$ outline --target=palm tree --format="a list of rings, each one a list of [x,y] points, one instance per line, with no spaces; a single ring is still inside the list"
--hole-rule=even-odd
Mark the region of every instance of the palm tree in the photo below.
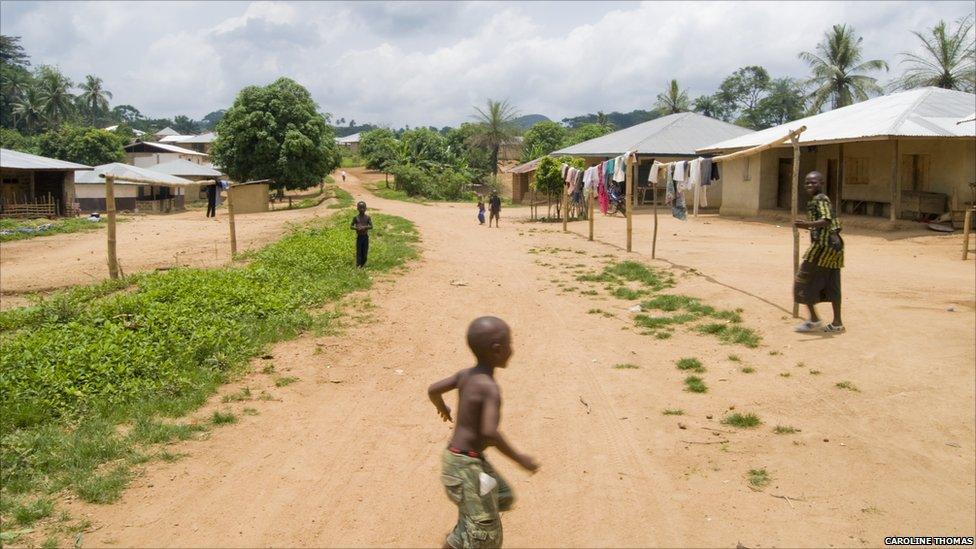
[[[832,108],[837,108],[868,99],[870,93],[882,93],[876,79],[861,73],[872,70],[888,70],[888,64],[881,60],[873,60],[862,62],[862,37],[855,36],[854,28],[846,25],[833,25],[832,30],[825,33],[823,41],[817,45],[816,53],[801,52],[798,57],[811,66],[813,74],[804,84],[815,88],[809,95],[811,100],[810,112],[819,112],[827,101],[831,101]]]
[[[491,155],[492,176],[497,177],[498,169],[498,157],[500,146],[514,143],[518,130],[514,122],[518,112],[509,104],[508,100],[496,101],[489,98],[485,110],[475,107],[476,113],[475,117],[479,122],[477,130],[471,137],[473,145],[487,149]]]
[[[686,91],[681,90],[677,81],[672,79],[667,90],[663,93],[657,95],[657,101],[655,105],[657,109],[665,114],[673,114],[690,110],[690,102]]]
[[[958,21],[955,30],[947,30],[945,21],[941,21],[930,30],[930,37],[918,32],[912,32],[922,43],[923,51],[922,55],[906,52],[900,54],[905,58],[900,62],[909,64],[902,77],[894,82],[894,88],[907,89],[930,86],[972,92],[976,86],[976,54],[970,34],[973,29],[972,15],[968,15]]]
[[[112,93],[104,89],[102,79],[93,75],[87,75],[84,83],[79,86],[82,92],[79,97],[82,103],[91,116],[91,125],[95,126],[97,113],[107,111],[109,106],[108,99],[113,97]]]
[[[25,90],[19,98],[13,104],[13,113],[22,118],[26,126],[27,134],[32,134],[43,119],[43,104],[39,92],[36,88],[32,87]]]
[[[73,104],[74,96],[69,92],[73,85],[70,79],[53,67],[42,67],[38,85],[40,98],[42,103],[42,112],[49,122],[56,126],[70,115]]]
[[[24,94],[31,85],[31,78],[28,72],[23,70],[12,70],[10,71],[4,71],[3,78],[2,99],[4,108],[11,108],[13,128],[16,128],[18,124],[16,113],[13,111],[13,107]]]
[[[704,95],[696,98],[693,103],[693,110],[705,116],[716,118],[720,118],[723,109],[721,104],[714,95]]]

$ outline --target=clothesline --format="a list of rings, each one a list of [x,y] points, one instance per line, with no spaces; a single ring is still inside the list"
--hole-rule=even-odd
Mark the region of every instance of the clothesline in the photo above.
[[[631,151],[581,170],[566,163],[561,163],[561,174],[565,184],[564,189],[566,195],[570,197],[574,204],[582,205],[584,197],[588,198],[593,195],[597,197],[601,213],[606,214],[609,210],[611,196],[610,183],[621,184],[625,183],[629,160],[636,159],[636,153]]]
[[[681,160],[669,162],[662,162],[654,161],[649,169],[648,182],[656,189],[663,172],[666,192],[665,205],[672,206],[672,213],[675,218],[682,220],[686,220],[686,206],[684,196],[684,190],[694,190],[694,216],[697,217],[699,205],[707,208],[707,187],[721,178],[718,165],[709,158],[699,157],[691,160]]]

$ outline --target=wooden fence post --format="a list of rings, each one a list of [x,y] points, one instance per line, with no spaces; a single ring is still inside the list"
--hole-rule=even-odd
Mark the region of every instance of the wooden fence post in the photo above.
[[[593,242],[594,238],[594,208],[593,189],[591,188],[588,194],[588,225],[589,233],[588,240]]]
[[[652,242],[652,259],[656,259],[656,244],[658,229],[658,209],[656,187],[657,183],[655,181],[652,185],[653,218],[654,222]]]
[[[567,225],[569,213],[569,196],[566,192],[571,188],[567,185],[563,190],[561,204],[562,202],[562,223],[563,233],[568,232]]]
[[[116,241],[116,209],[114,195],[114,176],[106,174],[105,181],[106,210],[107,220],[107,250],[109,274],[111,279],[119,279],[119,270],[117,258]]]
[[[231,261],[236,256],[237,250],[236,231],[232,195],[233,186],[228,186],[227,193],[227,201],[231,250]]]
[[[632,189],[633,185],[633,178],[632,169],[636,169],[636,162],[631,162],[631,156],[629,153],[625,155],[625,163],[626,167],[625,174],[625,189],[626,217],[626,251],[632,252],[632,221],[633,203],[632,199],[633,195]]]
[[[793,156],[792,177],[791,208],[792,220],[797,219],[798,213],[798,207],[797,203],[799,196],[798,192],[799,186],[798,182],[799,178],[800,158],[799,135],[792,137]],[[794,281],[798,272],[799,264],[799,230],[794,224],[793,229],[793,269]],[[792,312],[794,318],[799,317],[799,304],[794,300]]]

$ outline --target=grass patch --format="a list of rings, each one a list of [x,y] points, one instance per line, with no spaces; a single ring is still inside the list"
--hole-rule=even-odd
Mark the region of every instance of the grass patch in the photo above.
[[[337,201],[334,203],[327,206],[328,209],[343,209],[352,206],[354,201],[353,196],[347,191],[337,186],[331,186],[331,194]]]
[[[259,415],[259,411],[256,409],[252,407],[245,407],[242,411],[244,415],[252,416],[256,416]]]
[[[13,515],[14,519],[19,525],[28,526],[32,525],[35,521],[50,516],[54,508],[52,500],[44,498],[39,498],[30,502],[19,505],[13,510]]]
[[[622,364],[617,364],[612,367],[615,369],[637,369],[641,368],[637,365],[630,363],[620,363]]]
[[[237,422],[237,416],[230,412],[223,412],[216,410],[212,414],[211,419],[211,423],[216,426],[223,425],[232,424]]]
[[[681,409],[667,409],[663,410],[662,414],[668,416],[680,416],[684,414],[684,411]]]
[[[221,398],[221,402],[226,403],[246,401],[252,399],[252,394],[249,387],[243,387],[237,392],[225,395]]]
[[[799,432],[800,430],[795,428],[791,426],[778,425],[774,427],[773,432],[776,434],[793,434]]]
[[[787,378],[791,377],[791,373],[789,372],[783,372],[779,374],[780,377]]]
[[[815,370],[809,370],[809,374],[814,375],[820,375],[821,373],[821,371],[817,370],[813,369]]]
[[[676,361],[676,368],[683,371],[692,371],[697,373],[701,373],[705,372],[705,369],[700,361],[695,358],[683,358]]]
[[[673,336],[672,332],[665,331],[661,331],[659,332],[655,332],[654,334],[655,338],[663,340],[668,339]]]
[[[762,423],[759,417],[751,413],[747,414],[733,413],[722,419],[721,423],[739,428],[750,428],[758,426]]]
[[[355,269],[352,253],[355,235],[348,228],[352,211],[297,227],[277,242],[252,254],[249,263],[217,269],[177,268],[58,292],[25,307],[0,312],[0,469],[3,473],[0,501],[27,494],[52,493],[66,489],[89,501],[105,502],[114,499],[128,480],[127,464],[137,459],[139,446],[189,437],[199,428],[163,420],[182,416],[203,404],[219,385],[247,370],[250,359],[274,342],[288,339],[314,326],[316,314],[309,312],[372,284],[370,274],[396,269],[417,254],[418,235],[409,220],[375,213],[368,269]],[[117,462],[116,469],[104,469],[108,462]],[[117,429],[121,423],[132,429]]]
[[[701,377],[692,375],[685,378],[684,382],[686,387],[685,391],[696,393],[703,393],[707,392],[707,386]]]
[[[753,469],[749,470],[746,476],[750,485],[756,488],[761,489],[768,485],[773,480],[766,470],[763,468],[761,469]]]
[[[636,290],[623,286],[617,286],[611,293],[615,298],[626,300],[634,300],[639,298],[646,294],[646,292],[642,290]]]
[[[729,361],[739,363],[737,362],[741,362],[741,357],[740,359],[739,355],[733,354],[731,354],[727,357]]]
[[[747,366],[740,369],[740,372],[747,374],[750,374],[755,372],[756,371],[754,367]]]
[[[76,217],[74,218],[43,219],[0,219],[0,242],[28,239],[56,234],[63,234],[79,232],[87,232],[100,229],[106,226],[105,218],[98,222],[89,221],[87,217]],[[128,219],[121,216],[117,218],[117,222],[123,222]]]
[[[674,286],[674,277],[665,271],[648,267],[640,263],[632,261],[623,261],[609,264],[600,273],[590,273],[577,276],[575,280],[583,282],[601,282],[613,284],[622,287],[624,283],[631,282],[639,284],[643,290],[629,290],[640,294],[633,297],[627,297],[623,299],[636,299],[642,295],[646,295],[648,291],[659,291]]]
[[[861,392],[852,382],[848,381],[843,381],[835,384],[837,388],[849,390],[855,392]]]
[[[761,338],[754,330],[740,326],[720,323],[709,323],[695,327],[699,333],[715,335],[722,342],[728,344],[739,344],[750,348],[754,348],[758,346]]]
[[[276,378],[274,382],[276,387],[284,387],[299,381],[299,378],[291,376],[284,376]]]

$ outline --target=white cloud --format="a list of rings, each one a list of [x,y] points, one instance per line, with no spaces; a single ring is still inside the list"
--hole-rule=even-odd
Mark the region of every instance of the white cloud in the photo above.
[[[507,98],[524,113],[541,113],[556,119],[588,112],[649,108],[668,80],[675,77],[693,96],[714,91],[723,78],[739,67],[756,64],[766,67],[772,75],[802,77],[808,72],[796,53],[813,49],[832,23],[850,23],[864,39],[864,57],[886,59],[897,74],[897,53],[916,46],[910,31],[926,29],[942,18],[950,21],[973,10],[971,3],[849,3],[765,2],[601,4],[597,3],[250,3],[156,4],[72,3],[1,4],[3,34],[24,36],[24,45],[37,63],[56,63],[77,80],[90,72],[102,76],[118,103],[131,103],[150,115],[169,116],[184,113],[197,117],[230,104],[239,88],[288,76],[307,86],[323,109],[348,119],[400,125],[453,125],[469,119],[473,106],[488,98]]]

